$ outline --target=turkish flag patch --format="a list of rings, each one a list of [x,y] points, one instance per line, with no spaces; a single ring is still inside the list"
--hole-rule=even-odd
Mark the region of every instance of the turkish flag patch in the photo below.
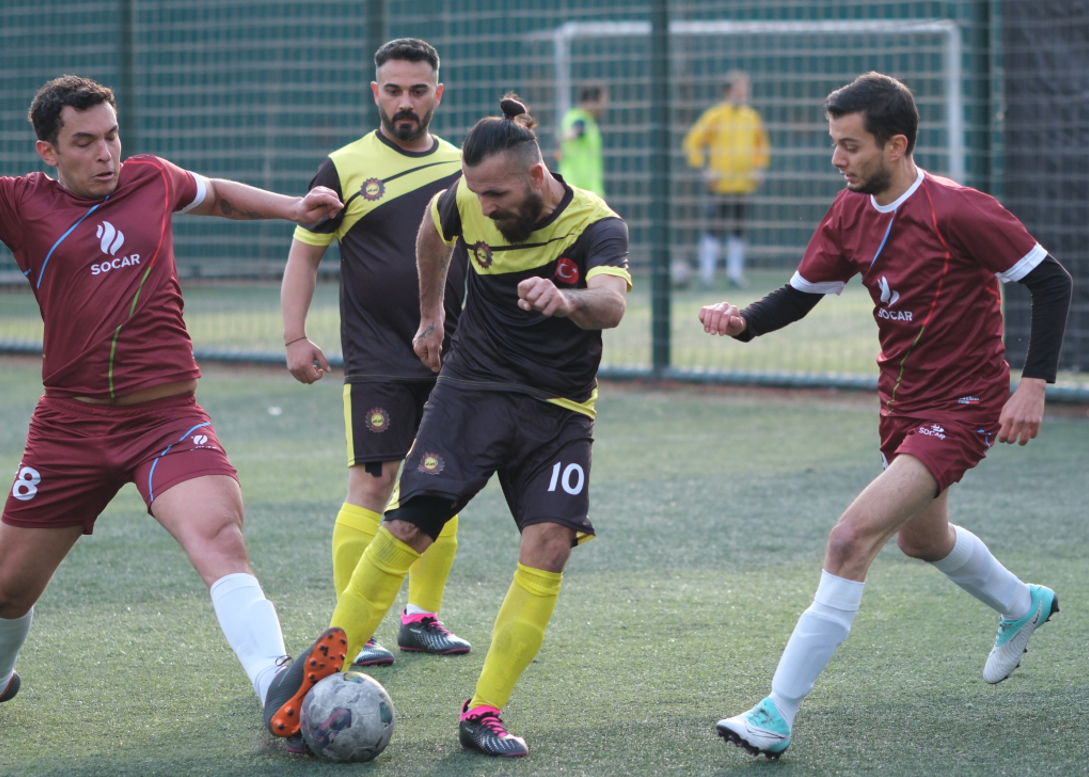
[[[555,272],[555,278],[561,283],[571,285],[577,283],[580,277],[579,269],[576,263],[568,258],[564,257],[559,260]]]

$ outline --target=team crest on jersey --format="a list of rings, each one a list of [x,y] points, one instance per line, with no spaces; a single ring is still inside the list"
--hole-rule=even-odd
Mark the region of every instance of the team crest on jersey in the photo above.
[[[368,411],[365,424],[369,430],[376,433],[381,433],[386,431],[389,427],[390,420],[388,412],[379,407]]]
[[[360,192],[364,199],[371,201],[379,200],[383,196],[385,192],[384,182],[380,179],[376,178],[372,178],[365,181],[361,187]]]
[[[559,260],[554,274],[556,279],[561,283],[572,285],[578,282],[580,276],[580,272],[576,263],[569,258],[564,257]]]
[[[438,475],[444,470],[444,460],[440,455],[433,453],[424,453],[417,470],[425,474]]]
[[[493,260],[491,248],[483,241],[479,241],[472,246],[472,254],[475,260],[482,269],[486,269],[491,266]]]

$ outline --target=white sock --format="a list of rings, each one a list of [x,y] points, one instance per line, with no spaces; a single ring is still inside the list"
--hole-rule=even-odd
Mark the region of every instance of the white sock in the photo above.
[[[424,614],[432,614],[431,611],[425,609],[410,603],[405,607],[404,613],[409,616],[413,615]]]
[[[861,601],[864,583],[845,579],[822,570],[822,577],[812,605],[801,615],[780,660],[772,682],[771,698],[784,719],[791,726],[802,701],[811,691],[817,679],[838,647],[847,637]]]
[[[716,238],[709,233],[705,233],[702,237],[699,246],[698,258],[700,270],[700,274],[701,282],[706,286],[710,286],[713,282],[719,251],[719,244]]]
[[[12,677],[19,650],[25,642],[31,627],[33,612],[33,608],[21,618],[9,619],[0,618],[0,694],[6,688]]]
[[[286,654],[280,623],[273,604],[266,599],[258,581],[252,574],[236,573],[219,578],[210,588],[213,606],[225,637],[242,664],[262,705],[270,683],[278,670],[277,661]]]
[[[1027,614],[1031,606],[1031,593],[1027,585],[1006,569],[991,553],[981,539],[962,527],[954,526],[957,538],[954,547],[949,556],[931,564],[950,580],[1009,620],[1016,620]]]
[[[741,237],[730,235],[726,241],[726,251],[727,277],[733,280],[738,281],[742,280],[744,275],[745,245],[744,241]]]

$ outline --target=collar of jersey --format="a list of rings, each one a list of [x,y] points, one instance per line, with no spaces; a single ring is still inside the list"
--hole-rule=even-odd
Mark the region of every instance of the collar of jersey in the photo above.
[[[909,189],[896,200],[888,205],[883,206],[878,204],[873,196],[870,194],[871,204],[878,212],[885,213],[889,213],[894,211],[910,197],[920,186],[925,176],[925,172],[921,167],[917,167],[918,174],[916,180]]]
[[[560,174],[553,172],[552,176],[558,180],[564,186],[565,192],[560,202],[552,213],[543,220],[536,223],[534,227],[535,232],[548,226],[555,222],[572,201],[574,194],[573,189],[565,182]]]
[[[380,131],[377,128],[374,133],[379,141],[403,156],[414,158],[419,158],[428,156],[436,152],[439,147],[439,137],[432,135],[432,145],[430,149],[424,151],[414,152],[405,150],[389,139]]]

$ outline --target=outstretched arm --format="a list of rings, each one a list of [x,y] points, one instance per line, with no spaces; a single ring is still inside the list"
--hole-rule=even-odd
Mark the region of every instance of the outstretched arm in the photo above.
[[[313,224],[325,218],[333,216],[343,208],[343,204],[335,192],[325,187],[313,187],[305,197],[292,197],[278,194],[237,182],[220,179],[208,179],[208,190],[203,201],[189,212],[197,215],[216,216],[237,220],[282,219],[301,224]]]
[[[707,333],[734,337],[746,343],[755,337],[784,327],[805,317],[824,295],[799,291],[787,283],[741,311],[726,301],[701,308],[699,318]]]
[[[420,290],[420,312],[421,318],[419,328],[413,340],[413,347],[416,354],[432,371],[437,372],[441,369],[441,354],[444,337],[444,291],[452,250],[447,247],[434,222],[429,208],[425,213],[417,235],[416,251]]]

